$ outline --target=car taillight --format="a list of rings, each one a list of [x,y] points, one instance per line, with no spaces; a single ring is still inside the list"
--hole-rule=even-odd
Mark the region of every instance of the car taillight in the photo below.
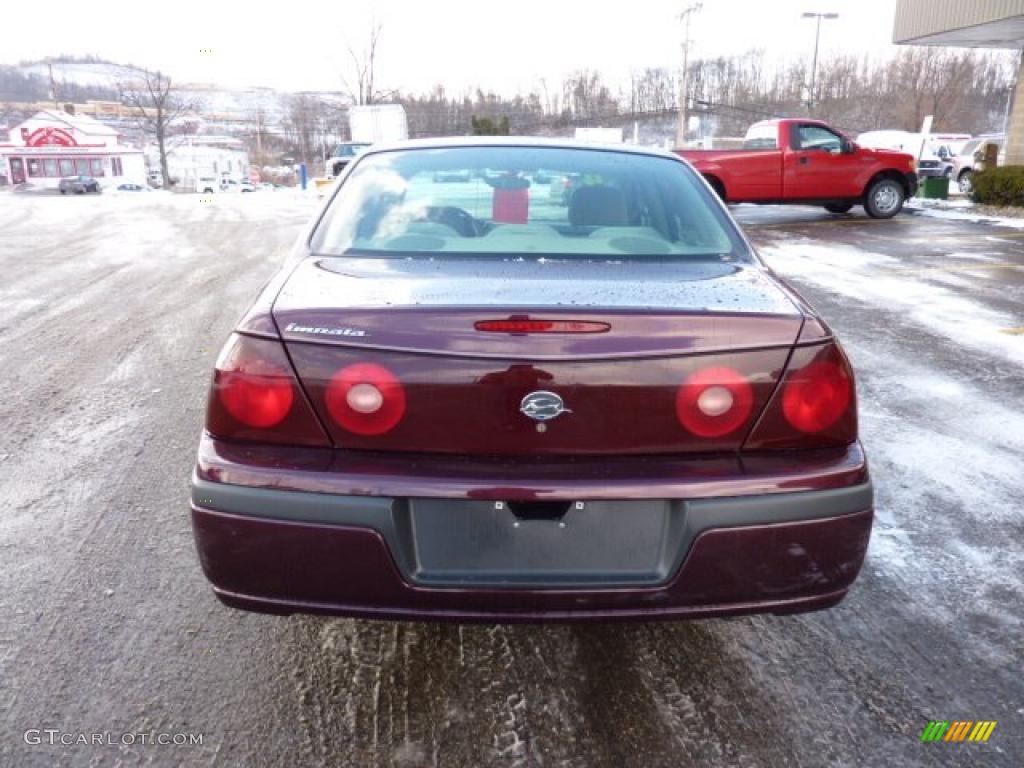
[[[294,390],[287,372],[260,359],[247,366],[246,370],[225,372],[221,379],[218,394],[228,413],[241,423],[251,427],[264,429],[278,425],[286,418],[294,402]]]
[[[722,366],[703,369],[691,374],[678,391],[676,398],[676,411],[680,424],[692,434],[706,438],[719,438],[733,433],[748,421],[753,410],[754,398],[753,388],[745,376],[732,368]]]
[[[745,450],[765,450],[807,448],[849,444],[857,439],[857,417],[854,378],[849,363],[838,344],[832,342],[822,345],[796,348],[793,353],[779,387],[745,445]]]
[[[805,433],[819,433],[836,423],[848,409],[852,394],[852,381],[838,363],[830,361],[817,361],[798,371],[786,382],[783,395],[783,412],[788,422],[799,431]]]
[[[381,435],[391,430],[401,421],[406,409],[406,396],[404,387],[392,372],[380,365],[365,363],[359,363],[345,367],[333,376],[326,390],[325,399],[328,412],[333,420],[341,427],[352,433],[365,436]]]
[[[296,445],[329,446],[330,442],[307,401],[292,371],[291,365],[279,341],[234,334],[222,352],[216,364],[207,410],[206,430],[214,437]]]

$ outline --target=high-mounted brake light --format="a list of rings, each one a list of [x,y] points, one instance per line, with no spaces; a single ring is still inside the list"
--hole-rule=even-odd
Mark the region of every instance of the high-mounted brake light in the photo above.
[[[733,433],[748,421],[753,410],[754,398],[753,388],[748,380],[740,372],[728,367],[721,366],[699,370],[688,378],[678,391],[676,399],[676,413],[681,425],[692,434],[706,438],[719,438]]]
[[[206,427],[210,434],[218,438],[310,446],[328,446],[329,441],[307,401],[292,371],[291,365],[279,341],[234,334],[219,357],[215,369],[208,405]]]
[[[346,366],[333,376],[325,394],[325,402],[330,416],[338,425],[352,433],[365,436],[381,435],[391,430],[401,421],[406,409],[406,396],[404,387],[392,372],[380,365],[365,363]]]
[[[497,320],[479,321],[473,324],[477,331],[517,334],[540,333],[602,333],[610,330],[610,324],[602,322],[570,320],[549,320],[510,319],[506,320]]]

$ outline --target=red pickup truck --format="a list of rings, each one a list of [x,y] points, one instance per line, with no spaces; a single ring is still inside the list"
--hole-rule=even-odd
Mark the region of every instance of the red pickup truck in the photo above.
[[[841,133],[821,121],[798,119],[779,119],[756,123],[748,130],[742,150],[676,150],[677,154],[690,162],[707,180],[723,200],[737,203],[822,205],[832,213],[844,213],[860,203],[873,218],[891,218],[901,210],[905,200],[916,193],[918,184],[914,157],[909,154],[860,147]]]

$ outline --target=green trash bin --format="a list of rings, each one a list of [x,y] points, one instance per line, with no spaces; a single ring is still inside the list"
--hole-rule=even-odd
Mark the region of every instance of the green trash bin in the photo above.
[[[949,191],[949,178],[944,175],[939,177],[928,177],[923,180],[922,189],[922,197],[930,199],[948,199]]]

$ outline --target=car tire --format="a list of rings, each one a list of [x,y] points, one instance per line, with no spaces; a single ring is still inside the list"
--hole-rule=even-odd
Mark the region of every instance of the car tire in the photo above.
[[[714,177],[705,177],[709,184],[718,196],[723,202],[727,202],[727,194],[723,183],[718,179]]]
[[[957,180],[958,185],[961,193],[965,195],[971,195],[973,192],[973,172],[970,170],[965,170],[960,175]]]
[[[900,182],[892,178],[882,178],[871,184],[865,197],[864,207],[869,216],[878,219],[888,219],[893,217],[901,211],[906,198],[906,191]]]
[[[61,195],[66,195],[66,190],[62,189],[59,190],[59,191]]]
[[[834,214],[844,214],[849,212],[853,207],[854,203],[829,203],[824,206],[825,210]]]

